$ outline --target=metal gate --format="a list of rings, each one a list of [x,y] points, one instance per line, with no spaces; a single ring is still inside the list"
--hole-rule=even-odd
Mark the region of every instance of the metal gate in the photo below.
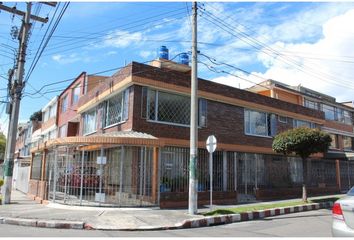
[[[92,151],[79,150],[80,148],[71,146],[69,147],[66,146],[53,149],[47,154],[47,172],[49,188],[49,199],[55,202],[72,205],[105,206],[154,206],[158,203],[152,199],[152,176],[153,172],[152,165],[152,148],[147,147],[119,146]]]

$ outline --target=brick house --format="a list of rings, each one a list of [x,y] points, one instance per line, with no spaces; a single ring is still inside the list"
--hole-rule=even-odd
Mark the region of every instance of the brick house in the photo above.
[[[73,107],[78,115],[58,114],[58,126],[74,117],[76,125],[75,130],[76,136],[59,134],[59,138],[46,142],[42,148],[49,152],[43,160],[43,175],[39,182],[47,184],[48,199],[62,202],[66,204],[91,205],[136,206],[157,205],[161,207],[186,207],[188,202],[189,132],[190,106],[190,67],[159,58],[149,65],[133,62],[82,95]],[[199,105],[198,120],[198,204],[208,204],[209,200],[208,154],[205,149],[205,141],[209,135],[215,135],[219,143],[213,157],[213,175],[214,203],[233,203],[254,199],[279,198],[301,196],[302,169],[301,159],[295,156],[285,156],[274,154],[271,148],[272,138],[277,133],[294,127],[293,122],[311,127],[321,128],[325,123],[325,112],[251,92],[199,79],[198,88]],[[314,166],[326,164],[329,174],[321,173],[311,179],[313,183],[308,190],[310,194],[339,192],[335,161],[327,160],[319,154],[312,157]],[[59,107],[70,94],[62,93],[59,97]],[[35,192],[30,193],[37,196]]]
[[[103,81],[107,77],[101,76],[87,75],[86,72],[82,72],[58,97],[58,112],[56,120],[57,120],[58,132],[58,137],[74,136],[78,135],[80,117],[77,113],[77,108],[79,99],[90,91]]]

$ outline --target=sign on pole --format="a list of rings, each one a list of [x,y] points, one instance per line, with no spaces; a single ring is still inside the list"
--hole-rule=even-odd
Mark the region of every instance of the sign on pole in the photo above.
[[[208,137],[206,143],[206,147],[209,153],[209,166],[210,184],[210,210],[212,210],[212,200],[213,182],[213,153],[216,149],[217,145],[217,141],[214,135],[212,135]]]

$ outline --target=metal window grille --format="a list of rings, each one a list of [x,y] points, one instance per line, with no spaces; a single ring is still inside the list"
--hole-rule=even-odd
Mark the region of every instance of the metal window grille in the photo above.
[[[173,123],[177,124],[190,125],[190,97],[175,94],[158,91],[152,90],[149,89],[148,94],[148,114],[149,120]]]
[[[111,98],[107,101],[106,120],[106,126],[112,125],[113,124],[118,123],[122,121],[123,109],[124,104],[123,101],[123,94],[122,92]]]

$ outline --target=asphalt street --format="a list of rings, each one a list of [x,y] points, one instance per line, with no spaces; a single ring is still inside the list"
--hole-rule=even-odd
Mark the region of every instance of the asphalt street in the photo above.
[[[331,211],[326,209],[290,214],[267,218],[262,220],[236,223],[211,227],[161,231],[108,231],[88,230],[54,229],[43,228],[25,227],[12,225],[0,224],[1,237],[145,237],[233,237],[331,237]]]

